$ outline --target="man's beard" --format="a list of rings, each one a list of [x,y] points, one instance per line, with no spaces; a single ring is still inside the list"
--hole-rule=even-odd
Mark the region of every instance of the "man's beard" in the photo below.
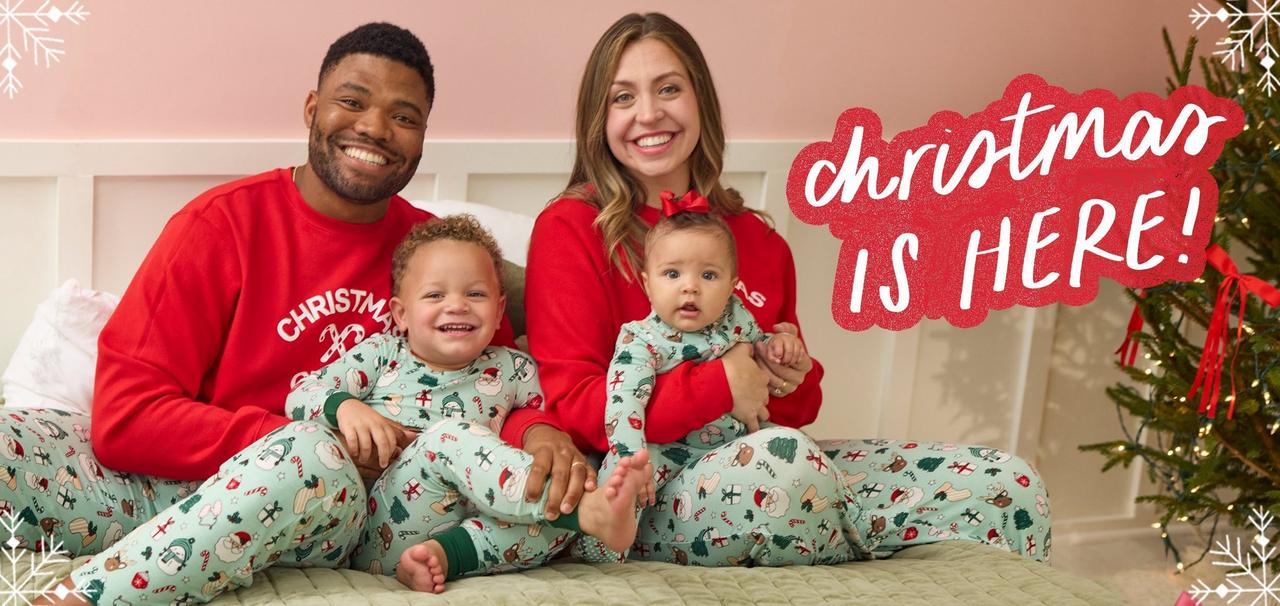
[[[323,134],[313,121],[310,131],[309,152],[309,165],[313,172],[334,192],[343,198],[359,204],[373,204],[387,199],[401,191],[411,181],[421,159],[421,155],[410,159],[401,172],[391,174],[382,182],[365,185],[352,182],[343,176],[338,165],[339,159],[333,156],[344,153],[331,139]],[[382,147],[368,142],[360,142],[376,149]]]

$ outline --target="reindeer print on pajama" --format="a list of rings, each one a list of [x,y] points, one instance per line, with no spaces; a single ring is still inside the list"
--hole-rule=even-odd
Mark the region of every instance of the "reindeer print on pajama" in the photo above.
[[[290,423],[261,438],[224,463],[216,474],[203,482],[166,480],[105,470],[91,453],[89,417],[58,410],[7,410],[0,419],[0,513],[20,519],[14,538],[23,547],[45,552],[56,547],[73,556],[97,554],[72,574],[72,581],[90,602],[112,603],[126,595],[131,603],[204,603],[224,590],[251,584],[253,573],[271,564],[335,567],[346,558],[364,520],[364,489],[331,433],[316,423]],[[196,545],[215,545],[212,550],[197,550]]]
[[[382,334],[368,338],[336,362],[307,376],[289,396],[285,410],[296,419],[313,419],[337,429],[332,413],[343,400],[359,399],[384,416],[421,432],[368,490],[369,517],[353,555],[352,567],[380,574],[393,574],[405,549],[455,527],[464,528],[475,548],[477,566],[472,575],[538,566],[562,549],[576,533],[544,522],[546,492],[538,502],[525,502],[524,492],[532,456],[503,442],[497,434],[508,412],[517,407],[541,408],[543,398],[533,358],[511,348],[488,347],[469,365],[456,371],[435,371],[412,355],[404,338]],[[556,525],[574,527],[566,519]]]
[[[605,418],[610,447],[600,471],[601,480],[609,475],[617,459],[648,447],[658,489],[657,503],[645,512],[630,557],[707,565],[744,564],[774,565],[843,561],[867,556],[848,510],[859,507],[819,452],[820,470],[804,457],[805,445],[812,454],[817,447],[800,431],[767,424],[754,434],[747,434],[745,425],[727,414],[672,444],[645,444],[643,415],[657,376],[687,361],[702,362],[718,358],[736,343],[768,340],[737,297],[732,295],[721,317],[701,330],[685,333],[664,322],[656,312],[645,319],[623,324],[608,373]],[[610,562],[622,558],[585,536],[576,551],[582,558]],[[697,406],[696,394],[690,394],[690,406]]]

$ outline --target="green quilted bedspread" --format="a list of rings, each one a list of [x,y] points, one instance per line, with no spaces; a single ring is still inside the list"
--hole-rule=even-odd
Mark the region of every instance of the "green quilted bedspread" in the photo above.
[[[1057,606],[1124,604],[1113,589],[981,544],[953,541],[906,549],[890,559],[830,566],[771,568],[699,568],[647,562],[602,565],[565,562],[519,573],[465,579],[451,583],[443,595],[412,593],[393,579],[347,570],[274,568],[254,576],[252,585],[220,597],[211,604],[285,604],[292,606],[392,604],[480,606],[486,604],[551,604],[562,605],[629,604],[661,605],[678,604],[876,604],[938,606],[951,604],[1013,606],[1044,604]],[[8,581],[27,578],[29,563],[11,569],[6,558],[0,573]],[[61,557],[48,571],[58,578],[70,571],[72,563]]]

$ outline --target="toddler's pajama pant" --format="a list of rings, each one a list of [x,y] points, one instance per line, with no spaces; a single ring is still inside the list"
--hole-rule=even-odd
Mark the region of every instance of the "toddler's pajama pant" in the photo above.
[[[352,563],[354,568],[392,575],[402,553],[409,547],[459,528],[464,529],[477,558],[464,569],[465,574],[487,573],[539,566],[556,554],[575,533],[546,523],[543,514],[547,497],[546,490],[538,502],[526,502],[524,496],[532,455],[508,445],[482,424],[459,419],[437,421],[408,446],[369,491],[371,514]],[[554,525],[576,527],[564,515]],[[451,578],[460,562],[450,561]]]

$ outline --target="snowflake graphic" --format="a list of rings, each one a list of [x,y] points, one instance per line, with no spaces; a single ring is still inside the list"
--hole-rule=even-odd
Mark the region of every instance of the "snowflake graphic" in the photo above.
[[[0,0],[0,24],[3,28],[0,49],[0,66],[3,70],[0,80],[0,93],[7,94],[11,101],[23,86],[15,72],[25,52],[30,52],[34,64],[38,66],[43,61],[47,68],[66,53],[60,46],[64,39],[50,35],[50,24],[57,24],[63,21],[75,25],[81,24],[90,13],[76,0],[65,10],[53,4],[53,0],[47,0],[34,10],[22,10],[28,0]],[[20,40],[22,50],[15,44]]]
[[[1265,70],[1258,83],[1269,97],[1280,84],[1280,80],[1273,69],[1280,57],[1280,53],[1272,42],[1273,37],[1280,29],[1280,0],[1249,0],[1254,10],[1243,9],[1234,5],[1213,11],[1199,3],[1189,16],[1197,30],[1214,18],[1223,23],[1229,22],[1229,35],[1216,44],[1223,48],[1212,54],[1221,56],[1221,61],[1234,69],[1244,64],[1246,50],[1258,57]]]
[[[1191,588],[1189,593],[1199,603],[1213,594],[1230,603],[1245,595],[1254,595],[1251,605],[1280,604],[1280,587],[1276,586],[1279,579],[1270,573],[1268,562],[1276,555],[1277,551],[1271,544],[1275,538],[1267,539],[1266,534],[1275,518],[1272,514],[1260,508],[1254,510],[1250,521],[1258,531],[1248,552],[1244,550],[1238,537],[1233,546],[1231,537],[1219,540],[1210,554],[1224,558],[1213,562],[1215,566],[1231,567],[1233,571],[1228,573],[1225,581],[1212,589],[1202,581],[1197,581]],[[1243,576],[1252,586],[1243,586],[1234,580]],[[1258,562],[1257,569],[1253,568],[1256,556]]]

